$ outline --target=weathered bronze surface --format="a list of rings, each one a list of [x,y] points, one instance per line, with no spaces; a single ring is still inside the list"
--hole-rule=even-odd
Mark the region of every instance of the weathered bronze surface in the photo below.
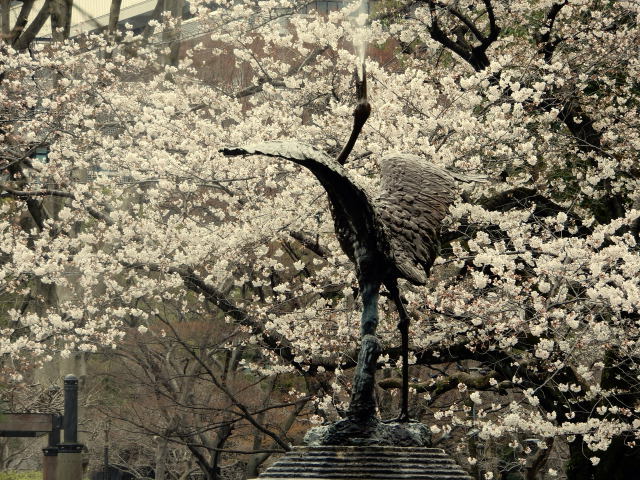
[[[399,326],[402,342],[403,377],[401,411],[398,421],[409,422],[408,405],[408,342],[409,318],[401,298],[397,281],[402,278],[416,285],[425,284],[439,249],[439,232],[441,223],[455,197],[456,183],[461,177],[431,164],[419,156],[393,153],[378,159],[381,175],[381,193],[375,199],[355,182],[343,166],[353,147],[371,111],[367,97],[366,72],[363,64],[363,80],[356,80],[358,103],[354,111],[354,123],[352,133],[345,147],[335,160],[310,145],[288,141],[272,141],[222,149],[227,156],[257,154],[288,159],[310,170],[327,191],[337,237],[344,252],[354,262],[363,308],[361,320],[361,348],[354,377],[350,407],[347,412],[347,422],[364,425],[376,420],[375,389],[375,372],[380,349],[375,336],[378,323],[378,299],[381,286],[385,286],[396,306],[400,319]]]

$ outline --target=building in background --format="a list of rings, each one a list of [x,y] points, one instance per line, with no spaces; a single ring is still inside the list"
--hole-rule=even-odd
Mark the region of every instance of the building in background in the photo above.
[[[98,30],[108,25],[111,0],[74,0],[72,9],[70,33],[71,37]],[[146,25],[158,0],[122,0],[119,23],[128,23],[140,29]],[[14,1],[11,6],[10,17],[13,26],[24,1]],[[47,21],[37,38],[43,40],[51,38],[51,30],[50,21]],[[29,22],[34,18],[41,9],[46,0],[36,0],[31,10]],[[187,12],[189,3],[185,0],[185,8]]]
[[[72,9],[70,35],[72,37],[85,33],[96,31],[108,25],[111,2],[110,0],[74,0]],[[147,25],[158,0],[122,0],[119,21],[120,25],[129,24],[133,27],[133,31],[137,33]],[[301,8],[294,9],[299,13],[306,14],[314,12],[321,14],[326,14],[340,9],[352,2],[348,0],[316,0],[305,3]],[[12,0],[10,9],[10,23],[14,23],[25,0]],[[51,29],[50,22],[48,19],[38,37],[41,41],[51,39]],[[41,9],[46,0],[36,0],[31,10],[29,22],[34,18]],[[185,0],[183,10],[183,21],[191,17],[189,1]],[[368,0],[366,9],[369,10],[371,4],[378,0]],[[215,2],[204,2],[211,8],[215,8]]]

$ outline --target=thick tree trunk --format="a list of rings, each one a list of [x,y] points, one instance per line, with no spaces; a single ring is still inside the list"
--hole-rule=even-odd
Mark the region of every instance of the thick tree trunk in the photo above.
[[[23,3],[17,18],[9,36],[8,43],[15,44],[17,40],[22,34],[27,24],[28,18],[30,14],[34,4],[35,0],[27,0],[23,2]],[[43,7],[47,7],[47,11],[49,6],[45,3]]]
[[[158,0],[149,18],[149,20],[160,20],[163,10],[164,12],[165,0]],[[151,34],[153,29],[150,25],[149,21],[148,21],[143,32],[143,36],[146,40]]]
[[[168,441],[166,438],[160,437],[157,443],[155,455],[155,478],[157,479],[164,480],[166,476],[166,463],[168,452]]]
[[[170,39],[170,53],[165,62],[169,65],[176,66],[178,63],[181,43],[180,34],[180,26],[182,17],[182,13],[184,4],[184,0],[166,0],[168,4],[166,10],[170,11],[173,18],[178,20],[176,29],[170,32],[169,31]]]
[[[640,448],[626,446],[623,438],[617,437],[613,440],[606,452],[595,452],[591,455],[589,450],[582,444],[582,438],[578,437],[575,441],[570,444],[570,458],[567,467],[567,480],[628,480],[637,477],[640,467]],[[595,467],[590,460],[592,456],[601,459]]]
[[[1,23],[0,30],[2,34],[2,42],[9,42],[11,29],[10,26],[10,18],[9,14],[10,10],[10,0],[0,0],[0,21]]]
[[[46,0],[39,12],[29,25],[28,27],[24,28],[27,22],[27,18],[21,19],[22,10],[11,34],[11,42],[14,48],[19,51],[25,50],[34,40],[47,20],[50,16],[50,8],[51,0]],[[25,2],[24,5],[33,4],[33,1],[29,2]],[[30,12],[31,8],[30,6],[28,10]]]
[[[543,470],[546,466],[553,446],[554,440],[551,438],[546,440],[546,448],[540,450],[537,455],[532,464],[526,471],[526,480],[536,480],[544,478]]]
[[[258,467],[263,461],[260,457],[265,454],[256,454],[252,455],[247,464],[246,471],[247,478],[254,478],[258,476]],[[253,450],[259,450],[262,445],[263,433],[255,428],[254,433],[253,446]],[[255,419],[261,424],[265,423],[264,422],[264,412],[260,412]]]
[[[109,20],[108,27],[108,32],[110,36],[114,35],[116,30],[117,24],[119,20],[122,0],[112,0],[110,8]]]
[[[50,10],[52,34],[52,38],[57,42],[61,42],[68,38],[70,34],[71,17],[73,6],[73,0],[51,0],[50,5]]]

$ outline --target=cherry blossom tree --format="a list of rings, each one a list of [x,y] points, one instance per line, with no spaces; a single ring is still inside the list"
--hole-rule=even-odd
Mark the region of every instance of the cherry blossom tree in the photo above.
[[[203,319],[219,316],[244,333],[243,346],[260,352],[246,368],[306,378],[317,390],[315,405],[326,418],[342,411],[357,347],[357,293],[353,269],[336,242],[323,190],[309,174],[288,163],[259,158],[227,159],[217,152],[222,146],[289,137],[337,154],[348,136],[352,106],[352,73],[357,57],[351,42],[364,36],[352,22],[357,5],[324,16],[300,14],[300,4],[276,1],[230,4],[213,10],[193,2],[205,38],[183,43],[181,61],[166,62],[177,40],[160,32],[177,24],[167,16],[152,24],[151,43],[126,31],[118,44],[97,36],[22,52],[8,47],[2,58],[2,217],[2,294],[13,306],[3,311],[1,349],[7,365],[18,357],[38,361],[80,350],[94,352],[122,344],[126,329],[154,330],[163,301]],[[415,375],[432,374],[415,382],[414,409],[430,408],[435,430],[458,439],[458,432],[476,431],[480,441],[510,444],[525,475],[552,474],[543,455],[527,461],[527,438],[543,446],[568,445],[565,473],[571,479],[623,475],[637,467],[638,399],[638,174],[638,3],[589,1],[429,1],[376,3],[366,32],[373,112],[347,165],[356,181],[375,193],[378,156],[394,150],[426,156],[442,167],[486,174],[490,182],[468,187],[451,211],[440,261],[428,286],[403,288],[413,320],[411,333]],[[392,374],[381,385],[393,391],[399,350],[393,308],[384,300],[380,332],[385,349],[381,366]],[[495,464],[475,465],[488,478],[499,473]],[[44,146],[49,150],[45,164],[32,157]],[[444,394],[453,399],[447,407],[437,401]]]

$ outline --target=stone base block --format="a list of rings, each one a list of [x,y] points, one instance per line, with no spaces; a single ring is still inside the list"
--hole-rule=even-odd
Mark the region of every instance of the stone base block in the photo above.
[[[472,480],[470,476],[447,455],[443,450],[434,448],[377,446],[318,446],[314,447],[295,447],[272,465],[258,477],[262,480],[351,480],[355,479],[368,480]]]

